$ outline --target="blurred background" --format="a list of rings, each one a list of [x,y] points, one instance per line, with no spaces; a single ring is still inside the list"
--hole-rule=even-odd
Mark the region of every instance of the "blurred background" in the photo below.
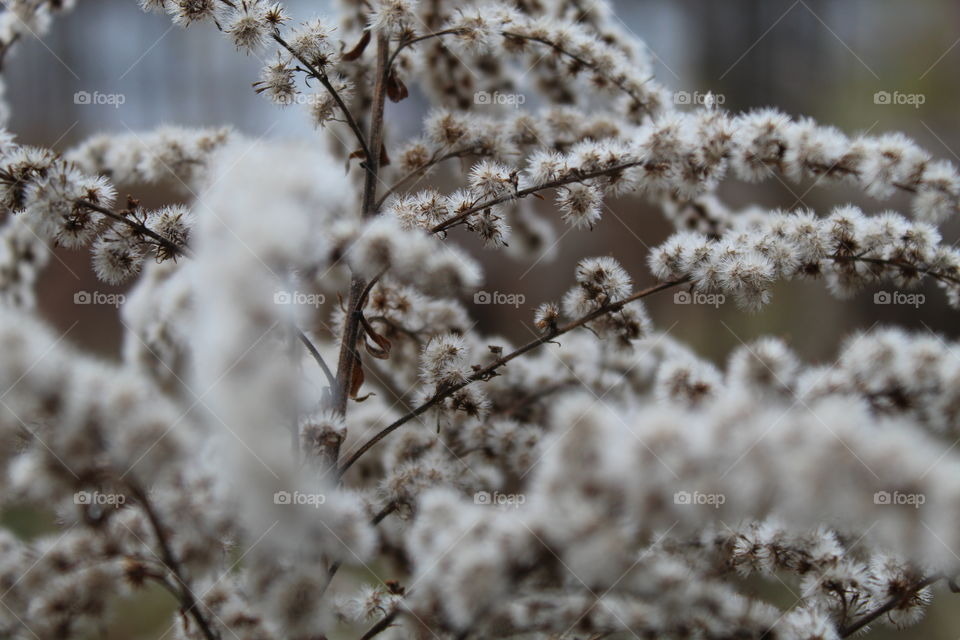
[[[730,112],[771,105],[836,126],[847,133],[903,131],[935,156],[960,163],[960,128],[956,122],[960,105],[960,2],[945,0],[617,0],[612,3],[624,26],[648,44],[660,82],[696,96],[714,92]],[[301,108],[279,109],[251,90],[262,62],[236,52],[228,41],[205,27],[177,28],[167,17],[141,13],[133,0],[83,0],[73,12],[58,19],[44,41],[30,40],[17,44],[4,72],[12,115],[9,127],[21,142],[67,149],[94,133],[150,130],[161,124],[204,126],[230,124],[249,137],[318,137]],[[874,304],[874,290],[846,302],[831,298],[820,283],[793,283],[777,287],[772,304],[759,314],[742,313],[729,303],[718,307],[675,304],[671,294],[651,298],[648,307],[657,326],[720,362],[738,345],[765,333],[783,336],[809,361],[831,362],[845,335],[887,322],[957,338],[960,329],[935,286],[922,291],[926,298],[920,306]],[[559,298],[572,282],[573,265],[584,256],[610,254],[619,259],[641,287],[653,281],[645,265],[647,247],[661,243],[671,231],[659,211],[633,198],[609,201],[610,208],[594,231],[569,233],[553,261],[515,262],[465,243],[487,267],[486,291],[524,295],[522,306],[465,304],[480,318],[482,330],[517,342],[529,340],[532,309],[542,301]],[[91,278],[88,253],[59,251],[41,280],[41,309],[63,331],[75,324],[68,339],[109,356],[117,353],[119,329],[113,309],[72,304],[77,290],[114,291]],[[908,208],[905,197],[879,204],[850,189],[783,184],[773,179],[760,185],[726,182],[719,195],[736,208],[753,202],[770,207],[810,206],[821,213],[840,203],[853,202],[869,212]],[[426,104],[417,94],[387,109],[395,140],[415,134]],[[957,638],[948,594],[913,633],[931,638]],[[109,637],[158,637],[149,614],[140,608]],[[286,3],[297,18],[331,11],[328,1],[296,0]],[[122,105],[75,104],[77,91],[124,95]],[[904,105],[874,99],[878,92],[922,97]],[[148,190],[135,194],[147,203],[168,199],[171,194]],[[165,622],[169,605],[158,598],[157,621]],[[440,189],[450,189],[449,174],[439,173],[435,181]],[[942,228],[950,242],[958,238],[955,222]]]

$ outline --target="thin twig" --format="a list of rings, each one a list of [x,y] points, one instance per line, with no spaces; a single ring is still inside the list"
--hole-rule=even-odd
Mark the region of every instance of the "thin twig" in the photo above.
[[[634,160],[602,169],[586,172],[574,170],[563,177],[538,185],[533,186],[487,200],[473,206],[458,214],[440,222],[430,229],[431,233],[440,233],[463,222],[473,214],[503,203],[523,198],[541,191],[604,176],[610,176],[630,168],[648,165],[644,160]]]
[[[441,156],[434,155],[429,161],[422,166],[409,172],[387,188],[383,195],[377,200],[377,209],[381,208],[388,198],[407,182],[414,178],[426,173],[432,168],[449,159],[465,156],[480,151],[476,145],[472,145],[468,147],[455,150]]]
[[[626,85],[622,79],[608,76],[599,71],[596,64],[572,52],[565,49],[556,43],[539,37],[530,36],[508,31],[501,31],[500,35],[507,39],[522,40],[545,45],[583,66],[592,70],[606,79],[619,89],[635,100],[641,101],[640,97]],[[396,57],[403,49],[423,41],[443,37],[449,35],[457,35],[464,32],[464,29],[452,28],[423,35],[400,43],[390,60],[391,68]]]
[[[388,268],[384,267],[368,282],[361,294],[360,303],[361,309],[365,304],[373,288],[381,279],[385,274]]]
[[[464,29],[458,28],[452,28],[426,34],[400,42],[396,50],[390,56],[386,68],[389,71],[392,67],[397,56],[405,49],[413,45],[429,39],[441,38],[447,35],[454,35],[463,33]]]
[[[371,526],[376,526],[397,509],[398,506],[396,502],[391,502],[373,517],[370,522]],[[341,565],[341,561],[337,560],[329,568],[326,582],[321,590],[321,596],[327,589],[332,582]]]
[[[288,44],[278,32],[274,32],[272,38],[306,67],[315,78],[320,81],[333,98],[343,115],[345,120],[360,144],[369,172],[369,166],[373,160],[373,155],[361,128],[359,124],[325,73],[307,61]]]
[[[838,262],[858,262],[900,269],[902,271],[911,271],[934,278],[935,279],[950,282],[954,284],[960,284],[960,278],[947,274],[916,266],[906,262],[901,262],[889,259],[873,258],[858,256],[831,256],[828,258]]]
[[[95,203],[82,199],[75,200],[76,204],[100,213],[105,216],[130,227],[139,233],[152,239],[173,253],[173,255],[182,255],[191,256],[190,250],[187,247],[178,245],[150,229],[144,225],[136,221]]]
[[[178,583],[181,608],[183,612],[192,616],[206,639],[211,640],[218,640],[218,636],[214,631],[199,608],[199,603],[185,580],[184,573],[170,546],[161,520],[144,490],[134,482],[127,482],[133,495],[143,508],[159,545],[161,558],[166,566]]]
[[[358,459],[381,440],[404,424],[422,414],[456,392],[474,382],[491,378],[500,368],[521,355],[555,339],[604,315],[618,311],[630,303],[658,292],[689,282],[689,277],[658,284],[633,294],[623,299],[606,304],[578,319],[555,329],[503,356],[469,376],[463,382],[446,387],[435,394],[428,400],[383,429],[363,444],[340,468],[338,473],[341,478]]]
[[[642,102],[642,98],[629,88],[621,78],[611,77],[600,72],[595,64],[578,55],[563,48],[556,43],[543,38],[532,36],[523,35],[515,32],[504,31],[500,33],[506,38],[538,43],[548,46],[558,53],[569,58],[579,64],[592,70],[606,79],[619,89],[638,102]]]
[[[392,624],[398,613],[398,611],[393,611],[371,627],[361,638],[360,640],[369,640],[388,628]]]
[[[935,574],[924,578],[915,583],[907,592],[893,597],[873,611],[863,616],[859,619],[844,627],[839,630],[839,635],[845,638],[854,634],[881,616],[901,605],[917,594],[918,592],[946,577],[941,574]]]
[[[327,380],[332,392],[337,383],[336,379],[324,360],[319,351],[309,338],[301,329],[295,329],[299,339],[304,345],[308,351],[319,365]]]

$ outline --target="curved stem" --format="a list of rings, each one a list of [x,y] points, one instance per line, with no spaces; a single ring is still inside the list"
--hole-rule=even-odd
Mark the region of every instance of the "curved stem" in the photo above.
[[[391,502],[373,517],[370,522],[371,526],[376,526],[397,509],[397,503]],[[327,580],[321,591],[321,595],[325,593],[339,569],[342,563],[338,560],[329,566]]]
[[[145,491],[137,484],[133,482],[127,482],[132,494],[142,506],[159,545],[161,559],[176,580],[178,588],[178,595],[183,612],[193,617],[206,640],[218,640],[218,636],[213,630],[210,624],[199,609],[200,605],[186,581],[182,567],[170,547],[165,530],[158,514],[154,508]]]
[[[471,154],[478,150],[476,146],[455,150],[438,157],[434,156],[423,166],[409,172],[391,185],[377,201],[377,209],[381,208],[391,194],[396,192],[399,188],[412,179],[426,173],[430,169],[446,160]]]
[[[310,339],[298,327],[295,330],[299,339],[318,364],[325,376],[332,391],[337,383],[336,379],[323,358],[319,351]]]
[[[514,32],[504,31],[500,33],[506,38],[509,38],[542,44],[550,47],[558,53],[569,58],[578,64],[591,69],[596,73],[600,73],[597,69],[595,64],[584,58],[565,49],[552,41],[543,38],[516,33]],[[626,86],[622,79],[614,78],[601,74],[615,86],[635,100],[642,100],[635,92]]]
[[[314,77],[320,81],[333,98],[344,117],[345,121],[353,132],[359,143],[364,155],[368,173],[373,159],[371,150],[360,126],[325,73],[318,69],[303,58],[280,36],[279,32],[273,32],[272,38],[307,68]]]
[[[386,68],[388,72],[392,68],[396,58],[404,49],[416,44],[430,39],[441,38],[447,35],[455,35],[463,32],[465,30],[458,28],[452,28],[426,34],[407,40],[400,42],[397,48],[389,57]]]

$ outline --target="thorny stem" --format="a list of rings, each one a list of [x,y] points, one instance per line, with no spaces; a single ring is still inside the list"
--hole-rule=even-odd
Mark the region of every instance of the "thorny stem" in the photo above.
[[[101,206],[86,200],[80,199],[75,201],[76,204],[95,211],[107,217],[130,227],[139,233],[150,238],[176,255],[180,255],[191,256],[190,251],[187,247],[178,245],[174,243],[140,223],[132,219],[115,212],[110,209]]]
[[[208,640],[218,640],[218,636],[200,610],[200,605],[187,583],[181,566],[170,547],[164,527],[157,512],[154,508],[145,491],[137,484],[133,482],[127,482],[132,494],[142,506],[146,516],[157,539],[162,560],[176,580],[178,588],[178,594],[183,612],[192,616],[197,624],[203,635]]]
[[[370,148],[359,124],[325,73],[318,69],[303,58],[286,42],[278,32],[274,32],[272,38],[307,68],[314,77],[320,81],[333,98],[344,117],[345,121],[353,132],[361,147],[367,165],[369,166],[373,157]]]
[[[352,465],[365,453],[381,440],[404,424],[422,414],[453,394],[476,381],[487,380],[494,376],[497,370],[516,358],[575,329],[585,325],[591,321],[610,313],[617,312],[630,303],[658,292],[689,282],[689,277],[662,283],[637,292],[623,299],[606,304],[583,316],[551,331],[505,355],[477,371],[460,383],[446,387],[435,394],[428,400],[383,429],[362,445],[340,468],[338,473],[341,478]]]
[[[933,584],[946,577],[941,574],[935,574],[919,580],[909,589],[905,593],[894,596],[885,603],[873,611],[864,615],[859,619],[839,629],[839,635],[844,638],[851,636],[878,618],[906,602],[924,588]]]

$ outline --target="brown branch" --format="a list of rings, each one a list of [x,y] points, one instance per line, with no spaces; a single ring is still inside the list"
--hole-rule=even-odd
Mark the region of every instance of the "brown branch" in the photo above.
[[[362,199],[362,215],[366,218],[376,214],[376,193],[383,143],[384,114],[388,74],[389,40],[388,35],[380,34],[377,39],[377,61],[374,92],[369,135],[371,153],[365,165],[366,171]],[[362,306],[368,293],[367,282],[361,277],[354,274],[351,283],[346,316],[342,334],[332,409],[341,415],[345,414],[348,399],[355,374],[355,367],[359,366],[359,354],[356,347],[360,333]],[[339,442],[331,452],[331,459],[337,460],[339,455]]]
[[[572,330],[583,326],[600,317],[620,310],[629,303],[670,288],[688,282],[689,277],[658,284],[633,294],[623,299],[606,304],[580,318],[555,329],[503,356],[469,376],[463,382],[443,388],[436,393],[428,400],[383,429],[367,441],[342,464],[338,473],[341,478],[358,459],[381,440],[404,424],[424,413],[453,394],[476,381],[487,380],[495,375],[496,371],[518,357]]]

